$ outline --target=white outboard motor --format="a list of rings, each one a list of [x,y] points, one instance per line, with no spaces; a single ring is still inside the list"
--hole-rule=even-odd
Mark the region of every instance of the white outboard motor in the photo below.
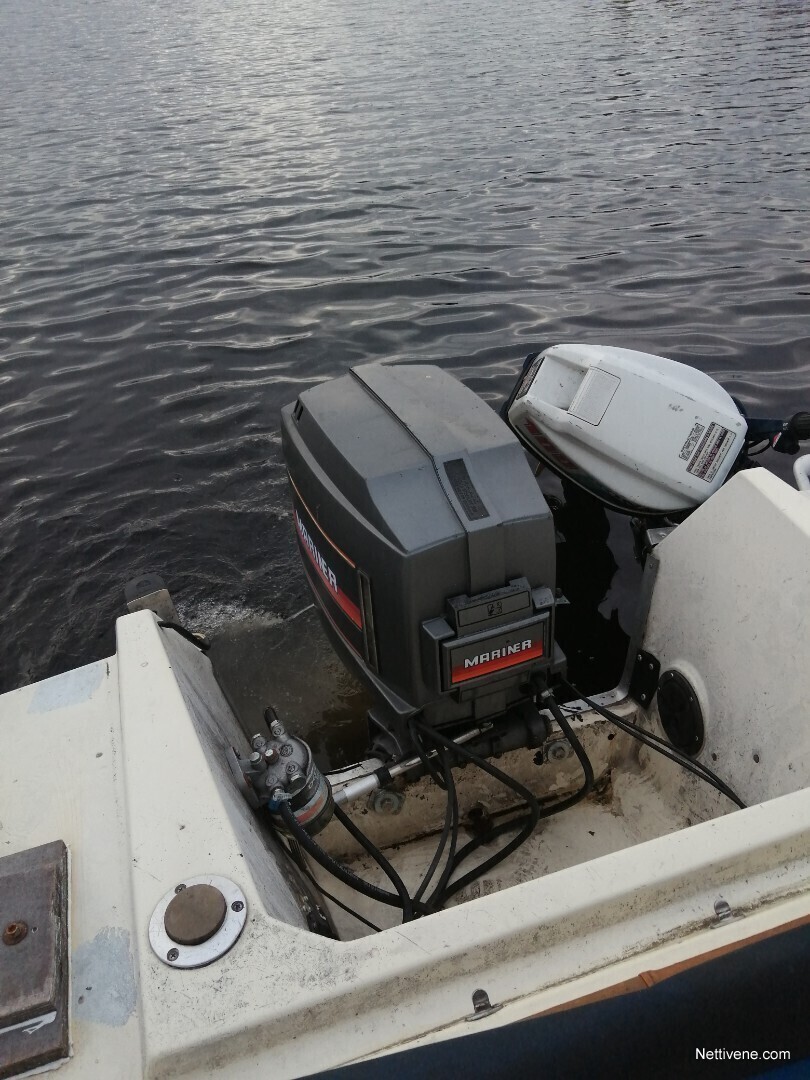
[[[663,357],[615,347],[561,343],[529,359],[505,411],[511,427],[531,453],[564,478],[572,481],[612,508],[634,514],[665,515],[693,509],[721,487],[747,443],[748,423],[729,394],[707,374]]]

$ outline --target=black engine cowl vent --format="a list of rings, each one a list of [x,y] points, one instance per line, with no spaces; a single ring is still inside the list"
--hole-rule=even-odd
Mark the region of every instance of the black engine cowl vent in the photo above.
[[[554,643],[555,535],[552,516],[518,440],[488,405],[446,371],[432,366],[369,364],[308,390],[282,412],[283,448],[291,486],[294,522],[305,572],[334,644],[376,695],[375,719],[385,729],[398,729],[412,713],[421,712],[428,723],[443,725],[498,715],[529,697],[528,678],[564,662]]]

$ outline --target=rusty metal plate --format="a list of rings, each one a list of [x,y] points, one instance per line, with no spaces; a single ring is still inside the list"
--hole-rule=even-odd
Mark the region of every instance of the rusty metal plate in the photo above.
[[[0,858],[0,1078],[11,1077],[67,1057],[69,1048],[68,1015],[68,880],[67,849],[62,840]]]

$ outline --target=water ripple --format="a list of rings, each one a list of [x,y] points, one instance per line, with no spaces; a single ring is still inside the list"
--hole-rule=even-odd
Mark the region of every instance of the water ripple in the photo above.
[[[304,387],[372,359],[436,362],[453,371],[494,405],[507,392],[526,352],[558,340],[591,340],[660,352],[708,370],[744,401],[775,415],[810,406],[810,234],[806,183],[810,166],[810,28],[803,5],[742,0],[734,5],[636,0],[524,3],[431,5],[422,0],[383,0],[359,9],[343,0],[259,2],[81,0],[68,6],[11,2],[0,6],[0,227],[0,483],[6,496],[0,523],[1,690],[110,652],[123,582],[148,568],[163,571],[190,622],[215,627],[224,621],[289,615],[308,603],[291,532],[278,435],[278,410]]]

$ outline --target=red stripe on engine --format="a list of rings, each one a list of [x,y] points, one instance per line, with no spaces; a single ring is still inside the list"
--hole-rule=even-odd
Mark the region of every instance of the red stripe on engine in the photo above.
[[[347,646],[353,652],[363,660],[362,654],[355,644],[350,640],[336,622],[326,607],[322,606],[320,609],[328,620],[332,627],[341,639]],[[306,566],[304,566],[304,572],[309,576]]]
[[[543,641],[539,641],[529,649],[504,657],[497,658],[468,668],[456,666],[451,670],[451,683],[459,683],[514,666],[544,655]]]
[[[287,474],[289,481],[296,495],[300,501],[311,521],[321,534],[326,541],[334,550],[352,569],[356,569],[356,564],[337,545],[326,533],[320,525],[306,502],[303,498],[291,476],[288,470]]]
[[[308,546],[301,536],[296,521],[296,529],[299,540],[299,545],[307,557],[311,565],[317,572],[320,579],[326,586],[330,595],[341,609],[358,629],[363,630],[362,616],[359,608],[339,587],[334,588],[313,555]]]

